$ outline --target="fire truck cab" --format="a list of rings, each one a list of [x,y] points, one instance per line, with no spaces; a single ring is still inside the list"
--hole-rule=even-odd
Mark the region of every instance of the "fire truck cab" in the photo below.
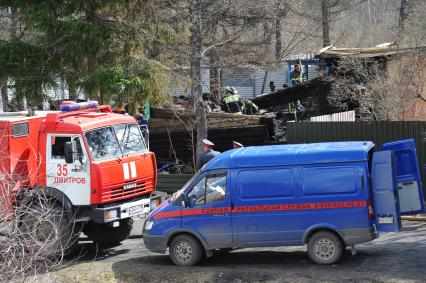
[[[149,196],[156,186],[156,163],[154,154],[147,148],[136,120],[130,116],[112,113],[110,106],[98,106],[96,102],[77,103],[69,102],[61,105],[61,111],[37,111],[30,116],[26,112],[8,113],[0,113],[0,173],[2,177],[0,181],[0,212],[0,221],[12,221],[14,208],[24,198],[25,192],[40,192],[52,199],[57,207],[61,207],[69,223],[77,224],[90,239],[100,244],[117,244],[128,236],[132,227],[132,217],[149,212],[150,202]],[[38,225],[32,225],[36,234]]]

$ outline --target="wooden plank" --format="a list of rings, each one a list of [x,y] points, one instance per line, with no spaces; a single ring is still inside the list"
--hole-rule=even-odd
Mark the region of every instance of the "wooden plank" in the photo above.
[[[231,119],[227,118],[223,119],[208,120],[208,129],[219,129],[236,128],[240,128],[250,126],[262,125],[261,119],[252,120],[248,120],[243,118],[235,119]],[[153,134],[157,133],[178,132],[187,132],[191,130],[191,127],[187,127],[184,123],[177,121],[168,122],[170,120],[165,120],[161,121],[161,122],[157,120],[149,125],[150,133]]]
[[[164,109],[158,108],[151,108],[151,118],[171,119],[176,118],[177,115],[186,118],[195,117],[195,113],[193,111],[181,110]],[[250,115],[236,114],[217,112],[208,112],[207,115],[208,118],[226,118],[239,117],[243,117],[247,119],[260,119],[261,117],[262,116],[254,115]]]
[[[403,220],[412,221],[426,221],[426,215],[421,215],[423,216],[401,216],[402,221]]]

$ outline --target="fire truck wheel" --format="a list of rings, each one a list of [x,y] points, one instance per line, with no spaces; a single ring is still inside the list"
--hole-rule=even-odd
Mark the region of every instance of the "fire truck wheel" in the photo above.
[[[171,241],[169,250],[170,256],[172,260],[176,265],[183,266],[190,266],[198,264],[202,260],[204,253],[203,248],[200,243],[197,239],[190,235],[183,234],[177,236]]]
[[[133,220],[130,218],[120,220],[120,224],[118,227],[114,227],[104,224],[93,223],[89,223],[84,226],[83,230],[89,239],[95,242],[100,245],[105,246],[114,245],[118,245],[128,237],[132,229],[133,225]]]
[[[312,235],[309,239],[307,248],[309,257],[314,263],[323,265],[336,263],[340,258],[342,256],[344,247],[341,240],[335,233],[328,231],[321,231]]]
[[[67,215],[63,209],[59,205],[52,203],[47,203],[41,204],[37,203],[32,205],[22,219],[21,230],[28,245],[40,250],[37,252],[42,252],[47,256],[58,256],[72,252],[77,246],[79,233],[76,232],[79,230],[73,229],[73,225],[69,220]]]

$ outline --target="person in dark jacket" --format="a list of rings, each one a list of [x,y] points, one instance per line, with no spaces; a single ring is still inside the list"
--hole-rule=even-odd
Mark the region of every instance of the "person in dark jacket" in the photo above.
[[[303,72],[300,65],[298,64],[296,64],[293,71],[292,71],[290,75],[292,86],[296,86],[295,85],[304,83],[306,80],[305,74]]]
[[[196,171],[200,170],[203,166],[205,164],[209,161],[216,156],[217,156],[221,153],[217,151],[214,151],[213,148],[214,144],[210,141],[206,139],[203,139],[204,151],[198,158],[196,164]]]
[[[276,91],[276,87],[274,81],[270,81],[270,90],[271,92],[275,92]]]

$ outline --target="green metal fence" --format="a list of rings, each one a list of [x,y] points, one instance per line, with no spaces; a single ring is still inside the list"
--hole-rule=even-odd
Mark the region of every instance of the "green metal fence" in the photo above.
[[[159,174],[158,177],[158,182],[156,190],[165,192],[169,194],[171,194],[175,192],[184,186],[189,179],[194,175],[190,174]]]
[[[417,153],[422,179],[423,189],[426,194],[426,176],[424,168],[426,161],[426,121],[384,121],[380,122],[300,122],[296,123],[292,122],[287,122],[287,140],[288,144],[301,143],[326,142],[331,141],[373,141],[379,150],[383,143],[397,140],[414,138],[416,142]]]

